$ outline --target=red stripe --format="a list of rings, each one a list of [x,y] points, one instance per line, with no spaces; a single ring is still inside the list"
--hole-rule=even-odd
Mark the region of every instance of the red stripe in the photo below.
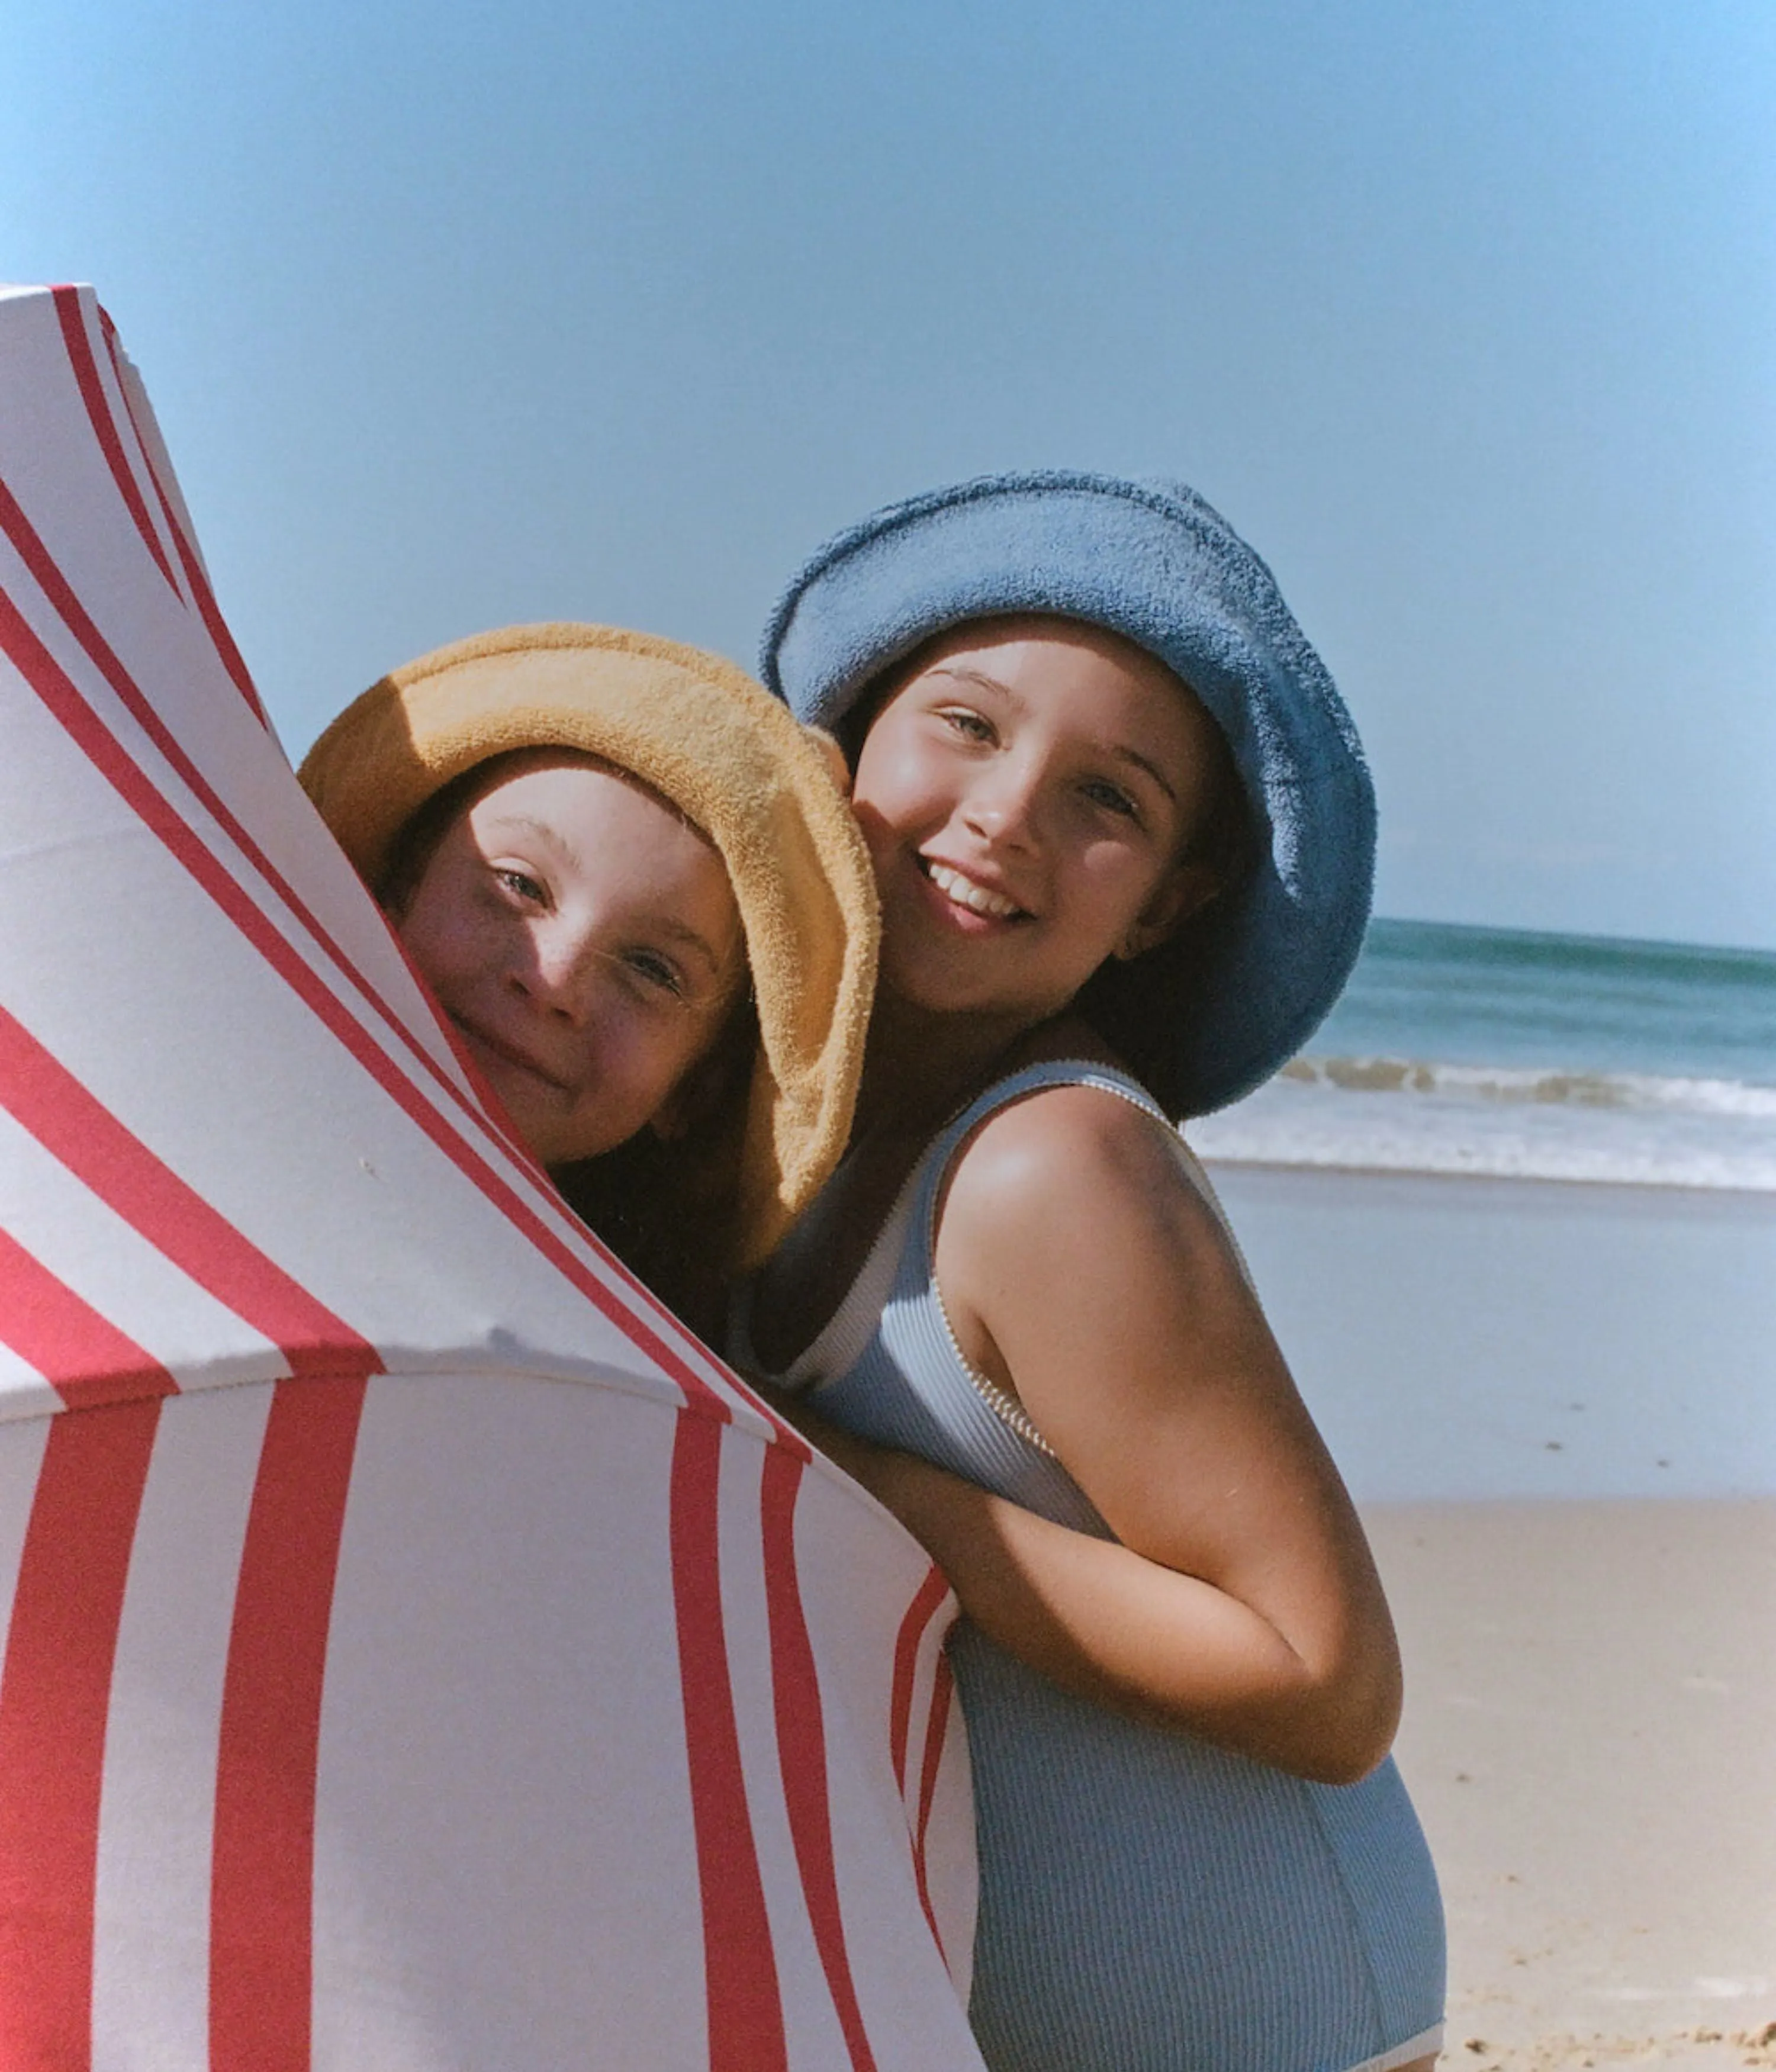
[[[677,1421],[670,1478],[670,1540],[677,1639],[704,1935],[709,2072],[773,2072],[787,2064],[787,2045],[775,1962],[745,1787],[728,1662],[720,1583],[717,1508],[722,1437],[720,1426],[705,1416],[681,1416]]]
[[[311,2021],[314,1827],[323,1683],[339,1551],[365,1384],[362,1375],[280,1383],[274,1391],[245,1538],[221,1705],[212,1864],[210,1992],[211,2072],[309,2072]]]
[[[896,1782],[903,1799],[906,1791],[906,1758],[911,1708],[919,1647],[930,1622],[949,1593],[949,1585],[941,1572],[934,1564],[911,1601],[900,1626],[896,1643],[890,1703],[890,1753]]]
[[[783,2060],[783,2025],[759,1876],[741,1778],[720,1592],[712,1472],[720,1448],[717,1424],[732,1415],[722,1397],[657,1330],[621,1306],[614,1288],[585,1263],[405,1079],[237,886],[112,737],[10,601],[0,598],[0,633],[24,676],[92,762],[275,970],[412,1119],[594,1305],[679,1385],[701,1418],[681,1420],[675,1451],[672,1545],[693,1807],[699,1845],[710,1971],[711,2033],[727,2072],[759,2072]],[[637,1290],[664,1323],[667,1313]]]
[[[953,1689],[953,1679],[947,1653],[939,1653],[935,1668],[931,1704],[927,1732],[918,1815],[914,1839],[914,1862],[918,1892],[930,1929],[942,1955],[944,1947],[929,1895],[927,1854],[927,1836],[942,1755]]]
[[[604,1276],[594,1272],[470,1145],[403,1075],[244,892],[112,736],[7,597],[0,592],[0,641],[27,681],[94,766],[309,1009],[446,1155],[631,1343],[656,1362],[693,1402],[725,1422],[732,1412],[721,1395],[657,1330],[620,1303],[610,1283],[618,1282],[647,1305],[664,1326],[681,1330],[656,1299],[604,1254]],[[787,1429],[773,1412],[763,1412],[779,1430]]]
[[[324,956],[481,1136],[536,1172],[528,1154],[442,1068],[282,877],[193,763],[102,636],[3,482],[0,482],[0,523],[58,614],[113,692]],[[585,1267],[472,1152],[420,1119],[461,1170],[641,1349],[653,1356],[689,1395],[715,1402],[722,1417],[730,1414],[701,1378],[685,1370],[681,1356],[664,1346],[657,1334],[611,1305],[607,1286]],[[6,607],[0,635],[15,629],[30,660],[61,679],[60,696],[84,707],[93,726],[105,730],[73,684],[57,668],[3,591],[0,606]],[[663,1303],[599,1244],[603,1273],[665,1328],[679,1335],[683,1328]],[[375,1062],[349,1037],[347,1046],[411,1113],[410,1089],[396,1091],[378,1053]],[[71,733],[78,734],[44,683],[15,652],[14,660]],[[479,1087],[479,1075],[441,1016],[438,1025],[460,1064]],[[121,792],[118,775],[81,739],[80,744]],[[762,1404],[758,1406],[781,1435],[792,1429]],[[273,955],[268,959],[289,980],[289,969]],[[101,325],[110,321],[101,307]]]
[[[815,1659],[800,1590],[795,1543],[795,1511],[808,1457],[775,1444],[765,1454],[762,1485],[763,1540],[775,1721],[785,1803],[810,1923],[853,2066],[859,2072],[874,2072],[875,2062],[864,2025],[846,1946],[833,1852],[824,1725]]]
[[[10,491],[0,481],[0,524],[50,605],[120,701],[253,870],[340,974],[465,1115],[491,1137],[499,1134],[396,1013],[277,868],[200,771],[102,635]],[[37,693],[72,734],[62,706],[72,699],[91,709],[70,678],[56,697],[31,672],[25,654],[40,671],[45,667],[27,648],[12,656]],[[0,593],[24,642],[36,643],[20,610]]]
[[[153,527],[138,485],[125,458],[87,332],[80,290],[72,286],[60,286],[51,290],[68,356],[91,426],[117,488],[143,541],[170,586],[178,592],[176,582],[160,541]]]
[[[156,1399],[177,1392],[174,1379],[150,1354],[101,1316],[9,1235],[0,1231],[0,1337],[86,1415],[51,1420],[23,1548],[0,1688],[0,2064],[85,2066],[89,2061],[97,1835],[109,1687],[130,1551],[158,1413]],[[98,1416],[93,1407],[120,1402],[129,1407]]]
[[[0,1338],[54,1385],[67,1405],[80,1408],[177,1392],[175,1382],[160,1363],[84,1301],[4,1231],[0,1231]]]
[[[160,1407],[151,1400],[60,1415],[51,1420],[26,1534],[0,1684],[0,2065],[84,2070],[91,2065],[95,1894],[103,1758],[111,1679],[130,1552]]]
[[[330,1378],[277,1385],[246,1531],[224,1681],[217,1772],[211,1959],[212,2061],[218,2072],[294,2072],[306,2066],[310,2002],[313,1833],[320,1701],[335,1572],[365,1375],[379,1365],[373,1348],[257,1248],[136,1138],[10,1015],[0,1008],[0,1079],[9,1108],[75,1175],[198,1284],[278,1346],[294,1372]],[[146,1358],[72,1297],[46,1314],[56,1283],[0,1256],[32,1301],[20,1310],[14,1344],[35,1365],[124,1350]],[[105,1659],[108,1678],[114,1619]],[[80,1558],[77,1541],[61,1557]],[[86,1962],[90,1998],[90,1921]]]
[[[205,571],[178,516],[155,464],[154,454],[137,417],[124,376],[115,328],[101,306],[97,310],[108,352],[136,443],[197,608],[222,666],[261,723],[269,729],[269,720],[247,666],[217,606]]]
[[[376,1356],[366,1341],[269,1258],[158,1157],[4,1008],[0,1006],[0,1098],[11,1114],[81,1182],[190,1277],[283,1350],[294,1373],[373,1367]]]

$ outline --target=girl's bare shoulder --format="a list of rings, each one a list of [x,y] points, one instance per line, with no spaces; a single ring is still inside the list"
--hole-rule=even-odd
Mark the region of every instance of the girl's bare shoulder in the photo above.
[[[1042,1089],[995,1112],[972,1133],[952,1166],[941,1215],[944,1236],[996,1254],[1064,1252],[1087,1229],[1096,1244],[1131,1244],[1150,1256],[1153,1248],[1172,1255],[1226,1249],[1220,1223],[1194,1180],[1179,1137],[1170,1127],[1132,1101],[1097,1086],[1068,1084]]]

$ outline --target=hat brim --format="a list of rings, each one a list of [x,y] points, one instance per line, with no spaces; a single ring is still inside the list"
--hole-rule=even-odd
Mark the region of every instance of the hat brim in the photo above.
[[[988,477],[893,505],[833,539],[791,583],[764,636],[762,675],[801,719],[834,727],[884,672],[937,634],[973,619],[1026,612],[1066,616],[1108,628],[1156,655],[1198,697],[1227,739],[1257,836],[1255,866],[1201,928],[1103,977],[1104,991],[1119,1002],[1115,1039],[1169,1112],[1179,1117],[1222,1107],[1262,1083],[1307,1040],[1341,992],[1360,948],[1371,899],[1375,837],[1374,792],[1354,725],[1324,666],[1291,615],[1267,566],[1205,501],[1183,487],[1067,471]]]
[[[441,787],[490,757],[553,746],[597,756],[639,777],[687,816],[714,843],[729,874],[744,931],[760,1033],[741,1161],[738,1265],[753,1265],[767,1256],[837,1161],[849,1130],[873,989],[877,931],[875,893],[866,851],[821,742],[739,668],[694,648],[623,629],[565,623],[505,628],[449,645],[390,673],[347,708],[318,740],[298,772],[304,787],[367,883],[380,883],[398,832]]]

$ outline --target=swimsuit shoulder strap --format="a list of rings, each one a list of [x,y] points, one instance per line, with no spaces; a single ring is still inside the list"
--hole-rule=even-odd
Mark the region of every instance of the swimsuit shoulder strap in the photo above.
[[[943,1130],[920,1163],[908,1186],[918,1182],[919,1193],[911,1227],[904,1220],[899,1224],[904,1244],[923,1234],[929,1263],[935,1242],[935,1211],[952,1163],[973,1132],[997,1110],[1051,1087],[1082,1084],[1121,1098],[1152,1117],[1169,1137],[1183,1174],[1213,1215],[1249,1288],[1253,1286],[1251,1272],[1212,1183],[1198,1158],[1147,1090],[1133,1076],[1118,1068],[1085,1059],[1056,1059],[1036,1063],[1008,1075],[985,1089]]]

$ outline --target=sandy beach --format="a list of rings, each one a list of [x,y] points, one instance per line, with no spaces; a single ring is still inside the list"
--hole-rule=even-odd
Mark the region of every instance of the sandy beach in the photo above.
[[[1495,1503],[1366,1507],[1365,1515],[1395,1609],[1408,1668],[1408,1704],[1398,1753],[1438,1861],[1451,1950],[1448,2066],[1510,2069],[1776,2063],[1776,1500]]]
[[[1355,1495],[1363,1501],[1776,1494],[1776,1194],[1219,1165],[1211,1167],[1292,1368]]]
[[[1363,1510],[1401,1632],[1408,1695],[1398,1753],[1437,1857],[1449,1919],[1451,1980],[1445,2072],[1576,2072],[1582,2067],[1776,2065],[1776,1196],[1223,1166],[1213,1170],[1296,1374]]]

